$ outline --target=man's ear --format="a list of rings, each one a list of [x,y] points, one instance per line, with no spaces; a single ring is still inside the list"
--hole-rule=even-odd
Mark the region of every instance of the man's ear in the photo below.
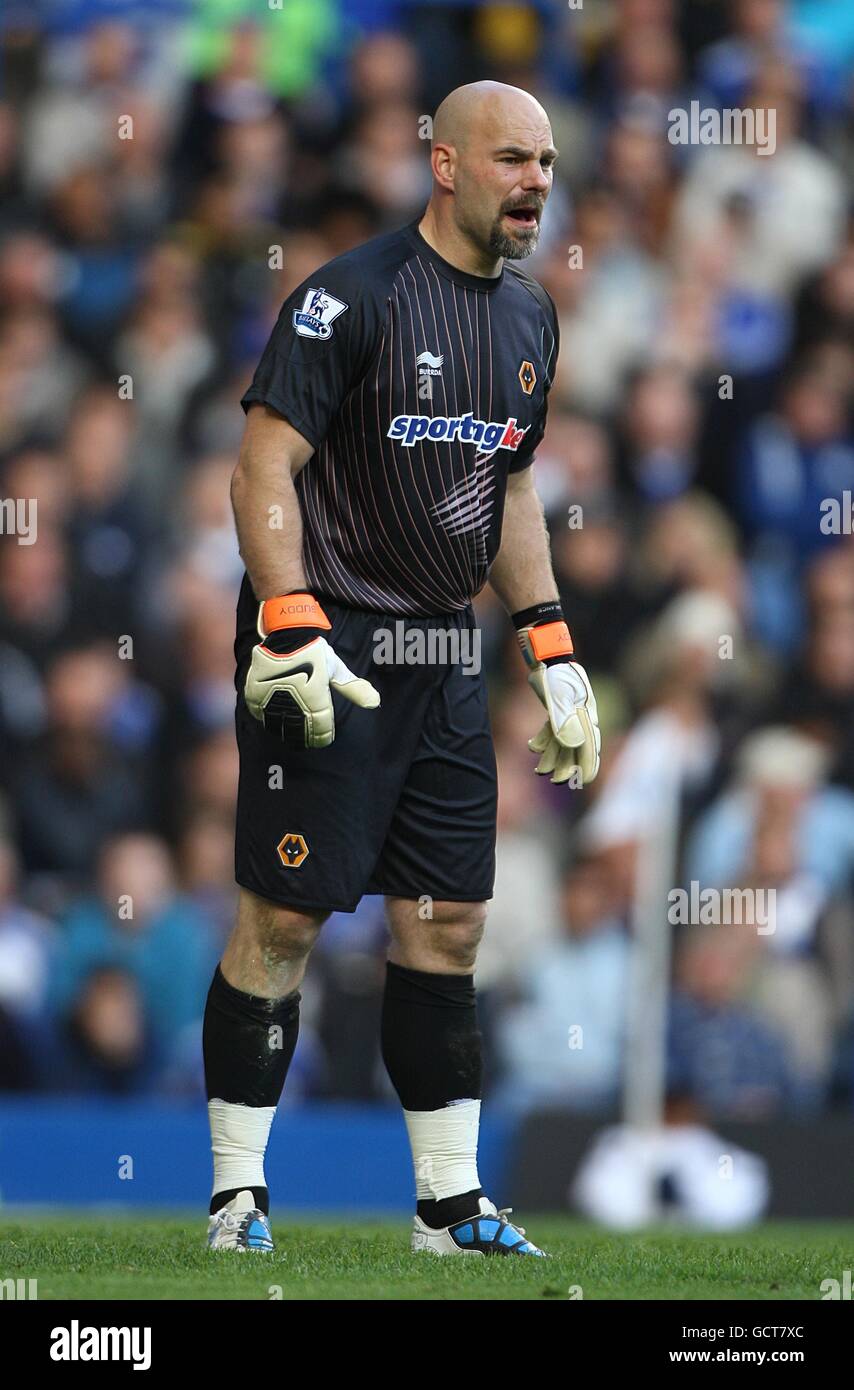
[[[432,172],[438,185],[453,192],[456,167],[456,151],[453,146],[445,144],[437,144],[432,148],[431,159]]]

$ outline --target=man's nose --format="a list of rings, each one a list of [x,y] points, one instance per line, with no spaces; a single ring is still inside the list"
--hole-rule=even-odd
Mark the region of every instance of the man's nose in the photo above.
[[[532,161],[525,169],[523,185],[527,190],[547,191],[550,186],[550,176],[538,161]]]

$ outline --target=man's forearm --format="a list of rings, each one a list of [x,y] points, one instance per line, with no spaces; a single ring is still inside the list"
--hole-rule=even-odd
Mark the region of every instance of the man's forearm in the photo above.
[[[504,513],[502,542],[490,575],[492,586],[516,624],[522,654],[529,669],[528,680],[546,710],[548,718],[528,747],[541,755],[535,772],[550,776],[554,784],[585,785],[598,775],[601,743],[596,703],[587,673],[575,659],[572,639],[563,614],[551,564],[549,544],[542,505],[535,491],[529,469],[523,475],[510,475]]]
[[[558,599],[558,592],[552,568],[548,535],[542,505],[530,478],[525,474],[517,478],[511,475],[505,505],[501,544],[489,576],[491,585],[510,615],[538,604]]]
[[[305,587],[305,577],[302,560],[302,520],[293,478],[311,448],[286,422],[269,411],[263,417],[254,409],[248,421],[238,463],[232,478],[231,496],[241,555],[257,598],[261,600]]]
[[[238,465],[233,477],[231,493],[240,551],[256,596],[260,600],[304,587],[305,579],[302,561],[302,521],[293,481],[286,469],[274,480],[254,459],[246,469]]]

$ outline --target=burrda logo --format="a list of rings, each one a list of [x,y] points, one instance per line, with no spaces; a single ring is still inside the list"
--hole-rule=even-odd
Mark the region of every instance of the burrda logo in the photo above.
[[[425,350],[416,357],[418,396],[420,400],[433,400],[433,378],[441,378],[442,373],[443,355],[437,355]]]
[[[416,357],[416,364],[420,375],[425,374],[431,376],[441,376],[441,371],[444,359],[442,354],[436,355],[426,350]]]

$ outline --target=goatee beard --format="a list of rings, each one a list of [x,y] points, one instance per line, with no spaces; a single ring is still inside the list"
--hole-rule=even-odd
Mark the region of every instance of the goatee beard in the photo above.
[[[517,237],[511,237],[502,230],[500,216],[490,231],[489,246],[490,253],[495,256],[510,260],[522,259],[531,255],[536,248],[540,230],[539,225],[528,231],[520,232]]]

